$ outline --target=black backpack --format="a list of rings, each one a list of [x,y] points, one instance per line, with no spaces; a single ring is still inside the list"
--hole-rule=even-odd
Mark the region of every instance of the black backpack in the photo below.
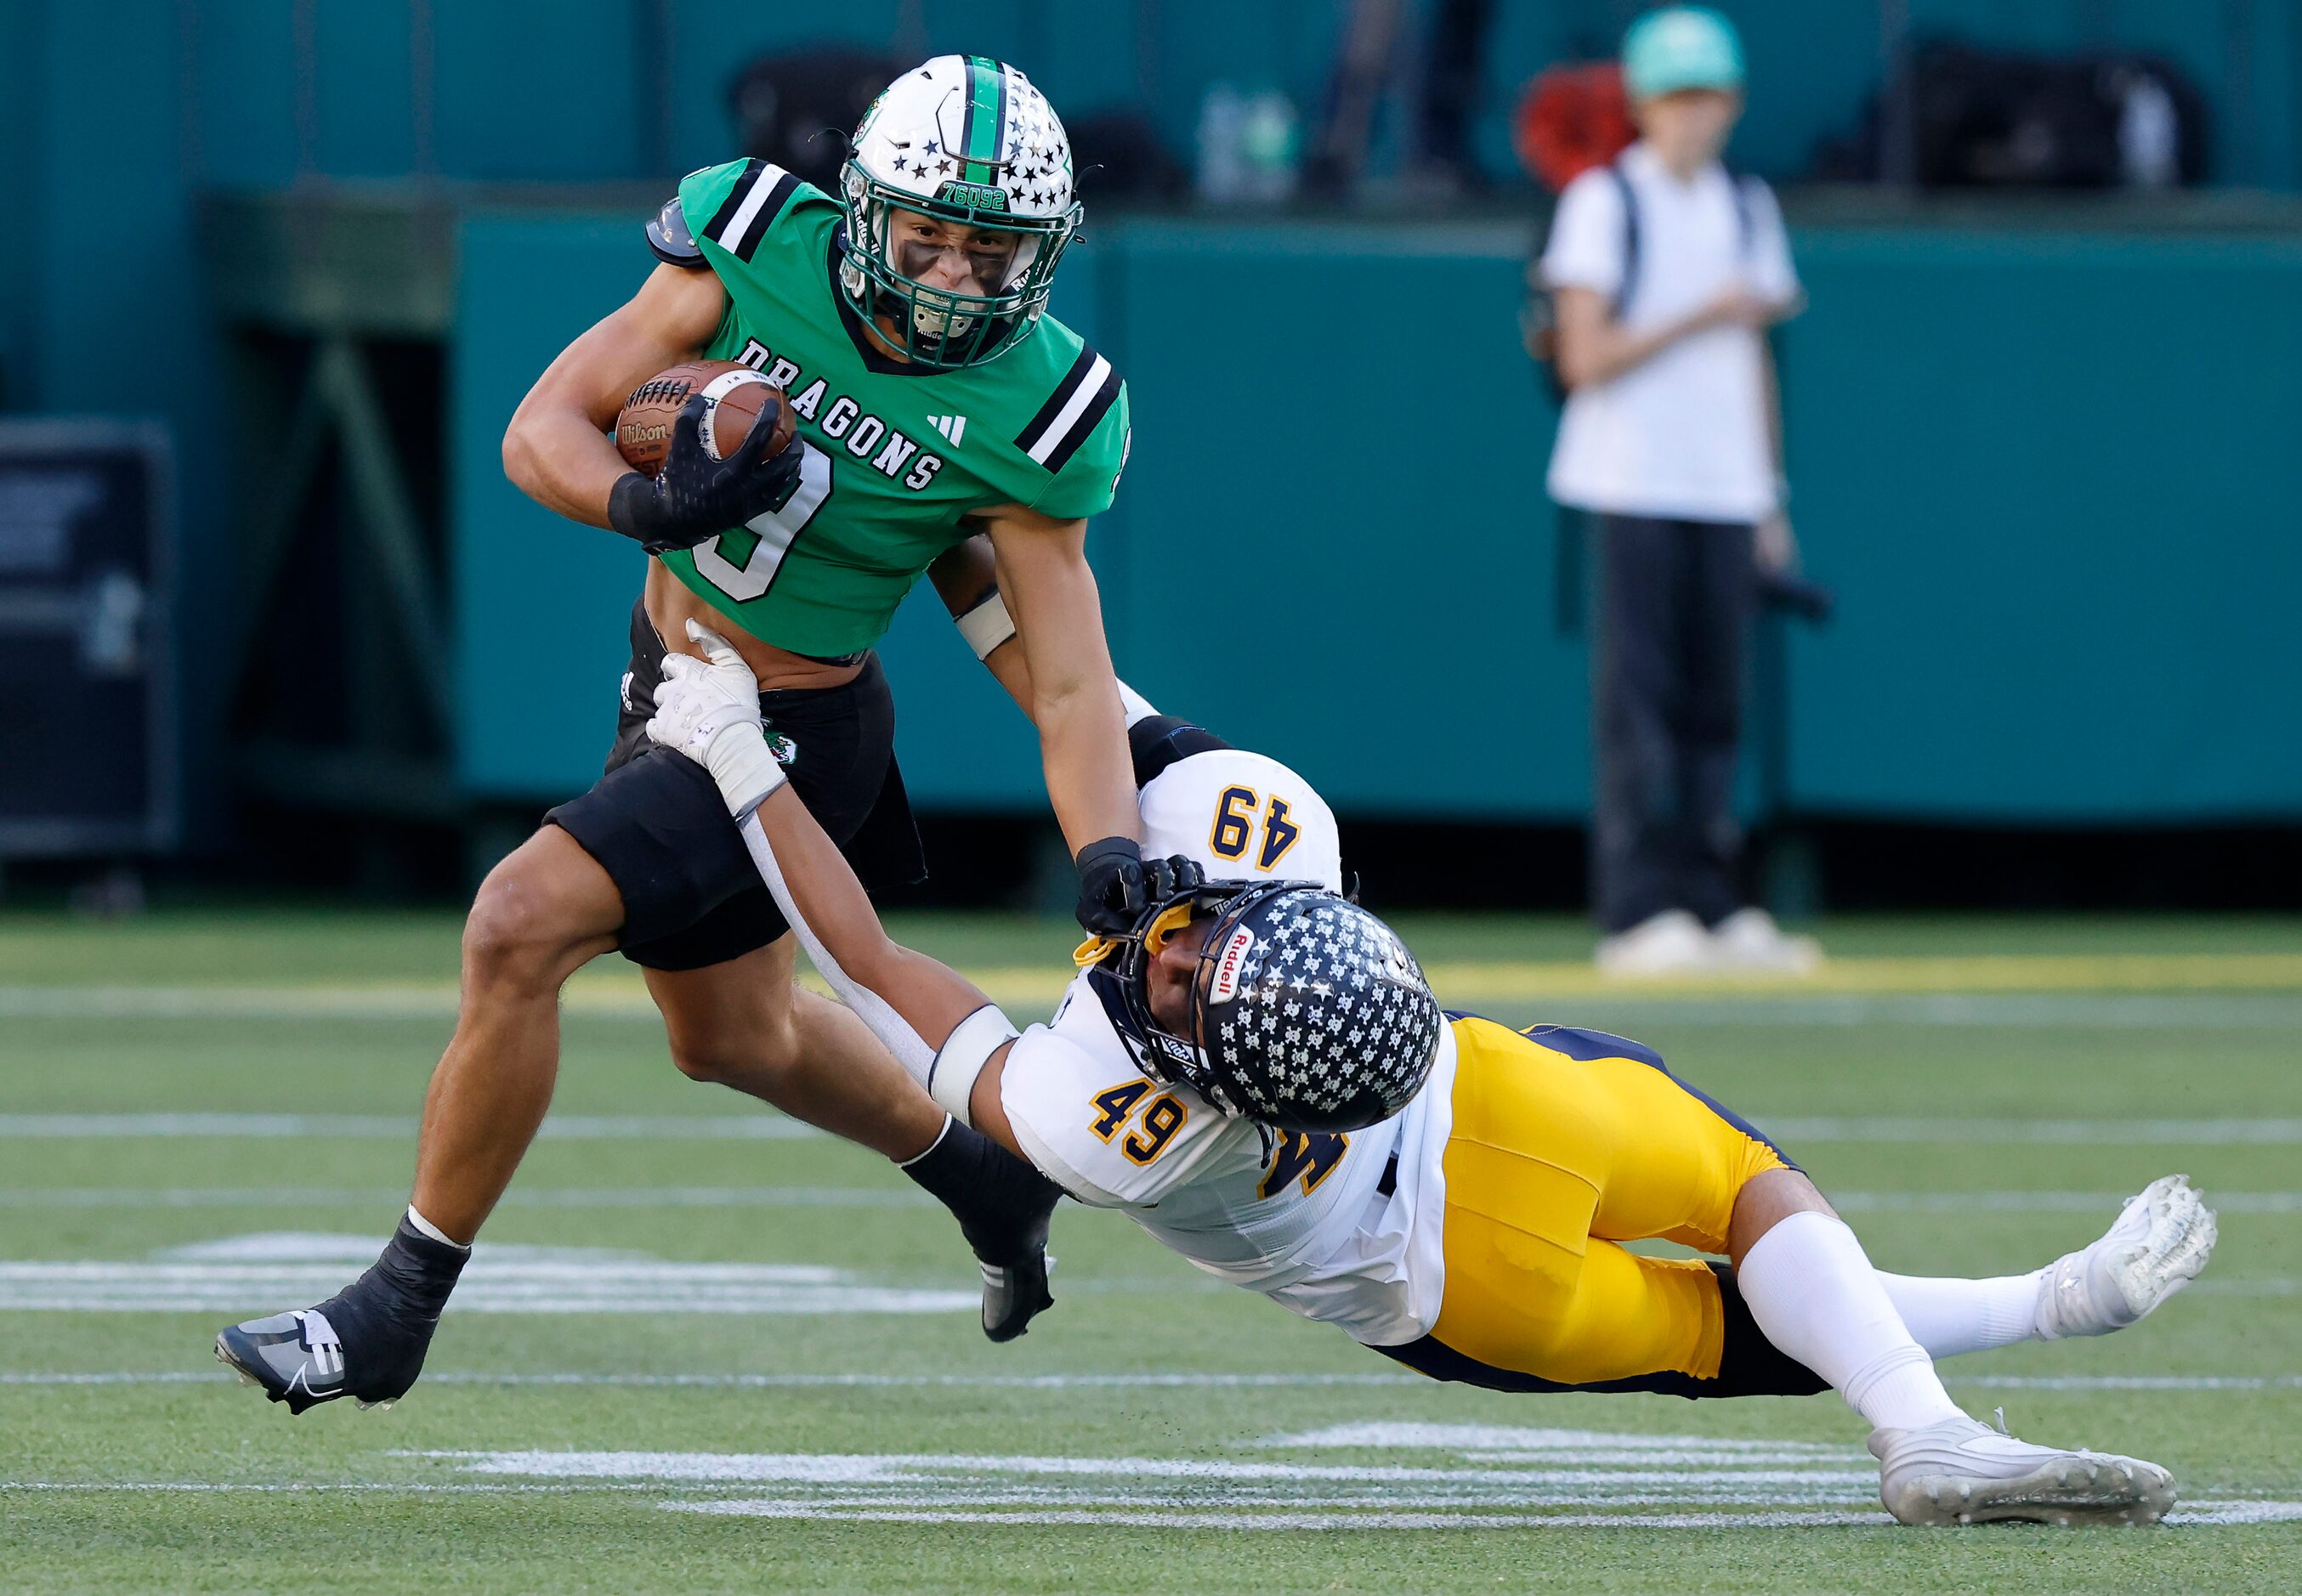
[[[1558,373],[1557,318],[1553,292],[1542,281],[1540,263],[1550,238],[1547,227],[1536,240],[1526,265],[1527,295],[1522,305],[1520,318],[1523,344],[1531,358],[1542,367],[1553,403],[1563,404],[1567,391]],[[1642,231],[1635,193],[1617,158],[1604,168],[1617,189],[1623,212],[1623,273],[1609,306],[1609,315],[1619,322],[1632,300],[1641,255]],[[1747,262],[1755,248],[1755,229],[1751,194],[1752,186],[1758,181],[1729,166],[1726,170],[1735,208],[1739,257]]]

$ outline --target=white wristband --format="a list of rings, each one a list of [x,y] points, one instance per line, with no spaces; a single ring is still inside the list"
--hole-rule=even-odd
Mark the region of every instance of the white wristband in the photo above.
[[[1020,1034],[998,1006],[988,1004],[972,1012],[954,1029],[937,1053],[928,1072],[928,1089],[932,1098],[963,1124],[971,1125],[970,1104],[974,1085],[993,1053]]]
[[[1017,629],[996,586],[987,596],[964,613],[954,617],[957,627],[979,660],[985,660],[997,648],[1016,635]]]
[[[706,750],[704,763],[719,789],[732,816],[739,819],[755,811],[786,779],[780,765],[769,749],[760,726],[754,721],[728,725],[715,735]]]

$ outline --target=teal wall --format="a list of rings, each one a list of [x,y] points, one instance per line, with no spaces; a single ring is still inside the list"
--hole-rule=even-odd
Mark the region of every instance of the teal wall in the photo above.
[[[234,605],[232,531],[246,491],[223,470],[231,410],[192,223],[202,189],[411,174],[508,182],[660,179],[727,153],[727,79],[756,53],[828,38],[888,44],[907,10],[923,19],[924,48],[984,48],[1021,60],[1071,115],[1138,103],[1183,155],[1208,81],[1274,85],[1315,105],[1347,0],[920,0],[805,6],[675,0],[122,0],[101,7],[0,0],[0,407],[158,416],[178,443],[187,753],[195,837],[212,837],[227,710],[218,644]],[[1381,354],[1362,350],[1363,257],[1268,259],[1222,228],[1131,229],[1103,223],[1110,250],[1066,287],[1067,307],[1123,354],[1146,424],[1124,506],[1095,537],[1130,670],[1172,696],[1278,703],[1232,687],[1263,670],[1353,685],[1358,704],[1470,733],[1484,714],[1457,696],[1419,697],[1386,654],[1449,653],[1504,697],[1509,730],[1439,796],[1459,812],[1570,812],[1583,783],[1578,657],[1548,634],[1548,516],[1532,488],[1544,424],[1507,340],[1510,303],[1509,245],[1432,233],[1427,271],[1364,267],[1402,291],[1454,296],[1388,309]],[[1971,496],[2014,507],[2040,548],[2102,540],[2140,570],[2171,569],[2151,599],[2163,624],[2275,631],[2275,617],[2234,618],[2186,550],[2222,550],[2278,577],[2274,539],[2252,534],[2293,500],[2275,446],[2250,452],[2232,440],[2290,411],[2291,368],[2263,358],[2287,336],[2281,246],[2164,246],[2174,254],[1974,243],[2023,256],[1995,312],[2100,382],[2044,419],[2063,483],[2014,458]],[[1820,554],[1861,517],[1997,555],[1926,449],[1947,439],[1994,460],[2012,450],[1942,430],[1971,391],[1905,348],[1892,259],[1905,241],[1813,236],[1818,309],[1791,337],[1802,517]],[[2213,172],[2222,183],[2302,189],[2302,22],[2291,0],[1909,0],[1914,26],[2022,48],[2158,48],[2186,66],[2215,104]],[[1739,0],[1753,84],[1737,156],[1778,176],[1802,170],[1816,139],[1846,131],[1878,77],[1870,0]],[[1854,615],[1875,572],[1874,617],[1918,592],[1909,576],[1828,549],[1852,608],[1843,632],[1800,644],[1798,786],[1819,804],[1926,803],[1944,737],[1858,758],[1836,745],[1865,650],[1901,645]],[[491,338],[469,320],[458,376],[458,526],[524,525],[479,441],[564,332],[625,291],[630,269],[601,231]],[[1254,659],[1247,621],[1187,659],[1160,604],[1187,550],[1286,615],[1348,613],[1358,592],[1412,603],[1412,642],[1381,650],[1307,626],[1274,668]],[[1509,173],[1506,117],[1518,84],[1552,60],[1607,51],[1637,6],[1629,0],[1503,0],[1478,140],[1491,172]],[[1340,401],[1464,440],[1437,502],[1402,483],[1335,481]],[[2201,747],[2150,752],[2198,811],[2289,802],[2246,739],[2222,731]],[[895,646],[915,727],[996,722],[998,703],[944,682],[941,627],[906,617]],[[2201,729],[2197,679],[2130,638],[2121,643],[2127,713]],[[1468,519],[1483,560],[1468,596],[1436,591],[1403,550],[1434,537],[1432,502]],[[486,790],[564,785],[583,713],[571,708],[547,755],[465,753]],[[1236,391],[1211,357],[1273,359],[1273,380],[1319,409],[1264,407],[1223,429]],[[2008,789],[1996,802],[2121,812],[2089,763],[2070,760],[2062,783]],[[1289,449],[1293,481],[1207,468],[1240,429]],[[1421,803],[1416,777],[1377,758],[1347,776],[1370,804]],[[1523,621],[1445,624],[1443,604],[1493,606],[1495,592],[1533,598]],[[672,85],[665,126],[653,128],[642,44],[661,51]],[[2161,427],[2214,474],[2147,473]],[[1915,362],[1883,391],[1853,364],[1859,349]],[[2123,445],[2092,476],[2069,415]],[[1824,441],[1888,409],[1909,410],[1913,443],[1881,431]],[[2063,633],[2047,665],[2088,657],[2112,623]],[[2176,285],[2209,295],[2209,326],[2149,298]],[[559,537],[574,586],[614,555]],[[500,220],[474,225],[468,271],[485,282]],[[945,802],[1021,802],[1025,777],[992,790],[938,793]],[[1933,299],[1947,336],[1976,336],[1964,300]],[[1418,367],[1465,397],[1434,421]],[[1986,374],[2021,361],[2003,339],[1978,339]],[[2068,713],[2082,695],[2041,683],[2042,713]],[[2170,372],[2203,390],[2170,407],[2157,398]],[[457,557],[477,577],[500,551],[466,544]],[[976,767],[1009,770],[1014,739]]]
[[[1838,621],[1792,644],[1787,802],[1806,814],[2021,822],[2115,822],[2302,817],[2302,740],[2293,736],[2294,682],[2302,679],[2302,544],[2289,534],[2302,488],[2302,241],[1806,229],[1794,240],[1815,307],[1782,340],[1795,512],[1814,574],[1841,591]],[[1584,811],[1588,782],[1584,651],[1555,628],[1553,514],[1541,490],[1552,418],[1511,338],[1522,239],[1503,227],[1115,225],[1068,269],[1062,302],[1130,377],[1137,442],[1117,508],[1091,533],[1119,668],[1154,701],[1290,760],[1351,811],[1571,821]],[[635,222],[495,217],[466,224],[455,412],[466,780],[490,794],[548,799],[588,784],[606,744],[640,561],[610,537],[571,527],[522,500],[495,468],[501,424],[531,372],[643,273]],[[901,743],[914,795],[939,808],[1033,809],[1040,802],[1033,743],[921,592],[886,651],[903,713]],[[516,671],[566,688],[491,700],[477,685]],[[549,596],[503,616],[498,596],[517,585]]]
[[[1799,242],[1814,307],[1786,335],[1786,419],[1796,515],[1816,570],[1842,589],[1841,624],[1794,642],[1791,799],[1811,811],[1993,820],[2302,816],[2302,739],[2296,735],[2297,683],[2302,683],[2302,543],[2290,535],[2302,491],[2302,242],[1847,231],[1806,234]]]
[[[543,181],[660,177],[725,158],[731,137],[724,90],[734,72],[761,54],[825,41],[894,46],[904,8],[893,0],[811,5],[669,0],[660,38],[651,0],[429,0],[431,72],[420,73],[409,0],[311,0],[310,172],[341,177],[397,176],[422,164],[411,88],[421,75],[432,85],[431,166],[449,177]],[[1203,88],[1215,80],[1283,88],[1307,110],[1318,102],[1348,0],[921,0],[925,49],[990,52],[1020,62],[1069,115],[1139,105],[1178,154],[1188,155]],[[2228,184],[2291,188],[2302,181],[2302,38],[2291,0],[1907,0],[1913,31],[2025,50],[2144,49],[2172,57],[2216,105],[2214,178]],[[1743,0],[1725,6],[1748,37],[1752,103],[1739,153],[1753,169],[1781,177],[1805,171],[1817,139],[1847,133],[1880,76],[1875,0]],[[295,7],[290,0],[160,0],[190,43],[194,135],[214,181],[258,187],[284,183],[298,173]],[[1636,0],[1500,0],[1476,145],[1494,176],[1512,175],[1507,115],[1522,83],[1555,61],[1611,54]],[[673,88],[666,128],[652,127],[641,41],[662,54]]]

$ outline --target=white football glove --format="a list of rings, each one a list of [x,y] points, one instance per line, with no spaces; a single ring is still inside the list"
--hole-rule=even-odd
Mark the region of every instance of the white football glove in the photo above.
[[[786,779],[768,747],[761,726],[758,682],[750,668],[727,641],[692,618],[686,622],[686,635],[704,651],[705,659],[668,652],[662,665],[663,678],[653,697],[658,710],[645,727],[651,740],[702,765],[710,771],[733,816],[739,819],[752,812]]]

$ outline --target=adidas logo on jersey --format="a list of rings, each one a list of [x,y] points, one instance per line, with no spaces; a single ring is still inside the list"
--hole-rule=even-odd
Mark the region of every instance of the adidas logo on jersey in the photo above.
[[[958,415],[928,416],[928,422],[955,446],[962,441],[968,417]]]

